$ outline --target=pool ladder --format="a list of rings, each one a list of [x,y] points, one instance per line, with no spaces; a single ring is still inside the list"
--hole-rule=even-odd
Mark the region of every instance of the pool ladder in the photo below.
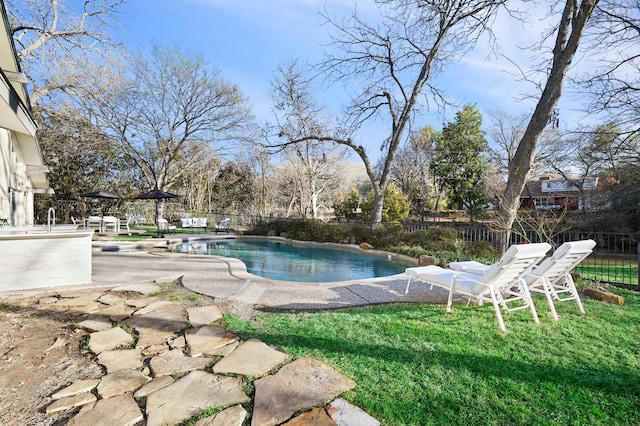
[[[56,215],[54,207],[50,207],[48,210],[47,217],[47,226],[48,232],[51,232],[52,223],[51,222],[53,217],[53,226],[55,226],[56,219]]]

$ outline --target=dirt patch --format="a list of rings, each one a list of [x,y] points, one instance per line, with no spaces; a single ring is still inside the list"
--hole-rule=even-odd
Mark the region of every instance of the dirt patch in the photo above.
[[[88,315],[70,315],[64,311],[60,311],[45,303],[47,297],[57,296],[50,290],[39,294],[12,297],[0,295],[0,425],[63,425],[77,413],[78,409],[46,415],[44,410],[53,401],[49,396],[77,380],[99,378],[106,372],[96,361],[96,357],[86,349],[87,332],[75,328],[72,324],[84,320]],[[172,283],[162,283],[160,292],[153,296],[159,299],[179,302],[186,307],[216,304],[224,312],[232,313],[244,318],[252,318],[256,314],[251,306],[221,301],[216,303],[212,298],[191,292],[177,281]],[[150,297],[131,293],[128,297]]]

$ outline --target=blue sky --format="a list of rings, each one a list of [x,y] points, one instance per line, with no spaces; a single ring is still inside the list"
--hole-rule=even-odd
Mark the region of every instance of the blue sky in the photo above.
[[[236,84],[251,101],[256,115],[260,121],[268,120],[271,101],[270,84],[276,66],[294,58],[312,62],[320,59],[328,41],[328,27],[322,25],[323,21],[318,9],[324,5],[329,12],[337,17],[350,15],[355,7],[352,0],[210,0],[130,0],[125,8],[117,38],[129,48],[140,48],[152,42],[168,47],[176,47],[202,53],[213,67],[218,68],[224,78]],[[438,81],[438,85],[446,89],[448,99],[461,107],[467,103],[475,103],[485,116],[485,129],[490,126],[489,111],[501,109],[515,115],[530,111],[533,107],[532,101],[517,100],[525,93],[533,93],[533,87],[518,80],[513,64],[495,57],[487,59],[486,52],[479,51],[466,56],[464,62],[448,70]],[[525,27],[502,16],[495,21],[494,30],[499,39],[510,41],[503,47],[504,53],[526,65],[530,59],[522,54],[520,48],[532,44],[547,25],[541,19],[546,11],[533,11],[541,16],[530,19],[532,23]],[[378,146],[386,134],[384,128],[373,125],[362,131],[359,137],[375,160],[379,154]],[[422,115],[415,125],[421,126],[429,124],[440,130],[444,123],[453,120],[458,108],[452,108],[443,115],[435,111]],[[371,0],[357,1],[357,10],[365,16],[374,16],[375,8]],[[334,91],[325,101],[328,108],[337,111],[340,103],[339,93]],[[564,118],[575,116],[568,96],[562,102]]]

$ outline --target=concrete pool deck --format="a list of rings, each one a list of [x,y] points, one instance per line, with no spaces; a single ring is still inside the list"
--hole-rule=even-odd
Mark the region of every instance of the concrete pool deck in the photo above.
[[[194,237],[175,235],[170,240],[149,242],[148,251],[142,251],[139,247],[129,252],[130,243],[103,242],[94,244],[92,263],[92,286],[106,287],[136,282],[173,280],[180,277],[183,285],[192,291],[226,301],[247,304],[259,309],[296,310],[334,309],[384,303],[442,303],[446,302],[447,292],[437,288],[431,290],[428,284],[413,282],[408,295],[404,294],[408,277],[402,274],[386,277],[330,283],[301,283],[271,280],[247,273],[244,264],[238,260],[223,257],[180,254],[163,251],[161,246],[167,246],[167,242],[183,241]]]

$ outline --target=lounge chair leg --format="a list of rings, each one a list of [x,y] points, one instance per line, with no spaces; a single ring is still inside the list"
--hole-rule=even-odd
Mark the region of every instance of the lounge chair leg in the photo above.
[[[452,301],[454,290],[454,283],[452,283],[450,289],[448,297],[446,312],[451,312],[452,310]]]
[[[533,299],[524,280],[520,283],[525,300],[529,306],[531,310],[534,321],[537,324],[539,324],[539,320],[535,306],[533,302]]]
[[[542,278],[543,282],[542,281],[543,288],[552,316],[555,321],[558,321],[559,318],[557,313],[551,292],[550,284],[549,284],[545,278]]]
[[[566,282],[569,287],[571,293],[575,299],[579,309],[581,315],[583,316],[585,315],[585,311],[573,279],[570,273],[567,273],[565,278]]]
[[[501,331],[506,333],[506,328],[500,310],[500,305],[493,290],[491,288],[490,293],[490,294],[495,313],[498,323],[499,327]]]
[[[406,287],[404,294],[408,294],[409,287],[411,282],[411,277],[409,277]]]

